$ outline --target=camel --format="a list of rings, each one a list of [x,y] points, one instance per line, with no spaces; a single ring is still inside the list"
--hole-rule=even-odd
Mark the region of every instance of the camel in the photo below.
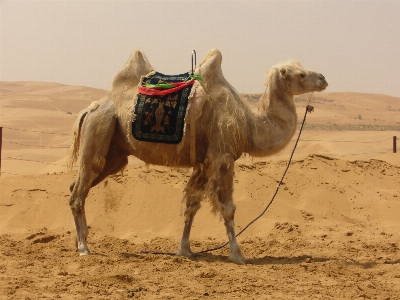
[[[129,155],[133,155],[148,164],[168,166],[194,168],[184,190],[184,200],[186,204],[183,233],[177,255],[193,258],[189,237],[194,218],[203,199],[208,199],[214,212],[222,216],[229,241],[229,260],[238,264],[245,264],[246,260],[235,237],[234,218],[236,206],[233,201],[233,187],[234,163],[244,152],[254,157],[264,157],[278,152],[287,145],[296,131],[297,117],[293,96],[304,93],[324,90],[328,84],[323,75],[303,68],[300,62],[292,60],[274,66],[267,72],[265,92],[257,104],[253,105],[241,98],[237,92],[224,77],[221,69],[222,55],[218,49],[213,49],[207,55],[201,64],[195,67],[195,74],[201,74],[200,86],[207,96],[199,118],[187,126],[186,134],[194,133],[193,139],[186,138],[179,144],[152,143],[135,140],[131,133],[133,113],[132,99],[136,97],[141,78],[154,71],[144,54],[140,51],[135,51],[122,69],[115,76],[111,89],[105,97],[93,103],[87,108],[81,111],[73,127],[74,140],[70,150],[70,168],[80,155],[79,173],[75,182],[70,185],[71,194],[69,202],[75,223],[77,234],[77,245],[80,255],[92,254],[87,245],[88,229],[85,214],[85,200],[91,187],[95,186],[108,176],[116,173],[127,165]],[[194,159],[190,157],[190,145],[193,141],[196,145]]]

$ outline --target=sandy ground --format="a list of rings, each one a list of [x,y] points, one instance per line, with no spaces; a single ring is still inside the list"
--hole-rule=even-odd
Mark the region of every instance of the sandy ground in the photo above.
[[[309,117],[289,171],[270,209],[237,238],[249,263],[240,267],[227,260],[228,248],[199,255],[193,259],[167,255],[145,254],[143,250],[175,252],[178,248],[183,227],[182,190],[190,175],[190,170],[145,165],[133,157],[125,174],[112,177],[91,190],[87,200],[86,211],[90,228],[89,245],[96,255],[80,257],[75,249],[75,230],[68,204],[70,183],[74,180],[77,171],[65,172],[65,158],[71,139],[69,131],[79,110],[106,93],[102,90],[36,82],[0,82],[0,118],[3,129],[2,175],[0,179],[0,299],[299,299],[400,299],[400,155],[392,153],[392,137],[400,134],[400,99],[381,95],[346,93],[319,93],[310,98],[315,110]],[[272,197],[292,149],[294,140],[289,147],[274,157],[262,159],[240,158],[235,167],[235,202],[237,206],[236,225],[238,231],[261,213]],[[191,237],[193,250],[199,251],[222,244],[227,240],[223,223],[218,215],[214,217],[206,200],[195,219]],[[295,100],[301,120],[309,95]],[[247,95],[250,100],[257,96]]]

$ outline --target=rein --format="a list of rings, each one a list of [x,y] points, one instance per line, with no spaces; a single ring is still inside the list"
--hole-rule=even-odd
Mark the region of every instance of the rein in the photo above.
[[[270,206],[275,198],[277,194],[285,176],[288,170],[294,154],[294,152],[297,146],[301,133],[305,123],[307,113],[311,113],[314,109],[312,105],[307,104],[306,109],[300,130],[289,160],[286,168],[276,188],[275,192],[272,197],[270,201],[260,215],[255,218],[251,221],[240,231],[236,234],[236,238],[237,237],[241,234],[251,225],[261,217],[263,216]],[[229,241],[217,247],[211,248],[197,252],[194,252],[194,254],[199,254],[213,251],[218,250],[224,247],[229,244]]]
[[[274,200],[277,194],[285,176],[290,166],[291,162],[302,132],[304,126],[306,121],[307,113],[310,113],[314,111],[314,107],[309,104],[312,96],[312,92],[307,104],[302,123],[300,128],[299,133],[292,151],[289,160],[282,176],[271,199],[265,208],[261,213],[261,214],[248,223],[248,224],[234,236],[238,237],[241,234],[251,225],[264,215]],[[228,245],[230,241],[228,241],[223,244],[219,246],[211,248],[196,252],[193,252],[193,254],[200,254],[209,252],[221,249]],[[164,252],[148,250],[142,250],[141,253],[148,254],[160,254],[167,255],[176,256],[176,253],[172,252]]]

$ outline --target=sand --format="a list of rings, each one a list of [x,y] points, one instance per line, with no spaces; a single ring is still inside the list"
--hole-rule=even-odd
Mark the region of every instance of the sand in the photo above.
[[[400,299],[400,153],[392,153],[392,136],[400,137],[400,99],[382,95],[347,93],[316,93],[310,98],[315,111],[309,115],[292,163],[276,198],[266,213],[237,238],[249,264],[239,266],[229,262],[227,248],[199,255],[193,259],[166,255],[144,254],[143,250],[175,252],[178,248],[183,227],[182,191],[190,175],[190,169],[174,169],[157,166],[147,166],[133,157],[124,173],[111,177],[91,190],[87,199],[86,212],[90,228],[89,245],[96,255],[80,257],[75,248],[75,230],[68,202],[70,193],[68,187],[78,171],[68,173],[65,166],[67,151],[72,140],[70,130],[79,110],[106,93],[102,90],[42,82],[0,82],[0,124],[3,128],[2,171],[0,184],[0,299],[280,299]],[[240,230],[261,213],[271,199],[292,150],[294,141],[280,153],[269,158],[240,157],[235,167],[236,228]],[[193,250],[199,251],[222,244],[227,240],[221,217],[212,215],[209,204],[205,201],[196,217],[191,236]],[[294,100],[301,120],[309,95]],[[250,101],[258,95],[245,95]]]

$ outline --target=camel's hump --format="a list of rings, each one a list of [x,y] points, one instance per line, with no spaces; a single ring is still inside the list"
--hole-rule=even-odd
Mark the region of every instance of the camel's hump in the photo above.
[[[225,81],[222,71],[222,66],[221,68],[222,60],[222,55],[219,49],[216,48],[209,51],[203,61],[196,70],[196,73],[201,75],[204,81],[210,84],[215,83],[220,83]]]
[[[139,50],[133,51],[128,60],[122,68],[118,71],[113,80],[112,85],[112,91],[116,91],[120,88],[131,87],[137,86],[140,80],[141,76],[145,75],[149,73],[154,70],[148,61],[144,53]]]
[[[140,83],[141,76],[146,75],[155,70],[148,61],[144,53],[139,50],[135,50],[130,56],[130,57],[123,67],[117,72],[112,83],[112,92],[120,92],[126,89],[135,87]],[[222,55],[219,49],[212,49],[207,54],[202,63],[197,68],[195,73],[200,74],[205,82],[207,82],[210,86],[220,83],[225,82],[225,79],[223,75],[221,66],[222,62]]]

